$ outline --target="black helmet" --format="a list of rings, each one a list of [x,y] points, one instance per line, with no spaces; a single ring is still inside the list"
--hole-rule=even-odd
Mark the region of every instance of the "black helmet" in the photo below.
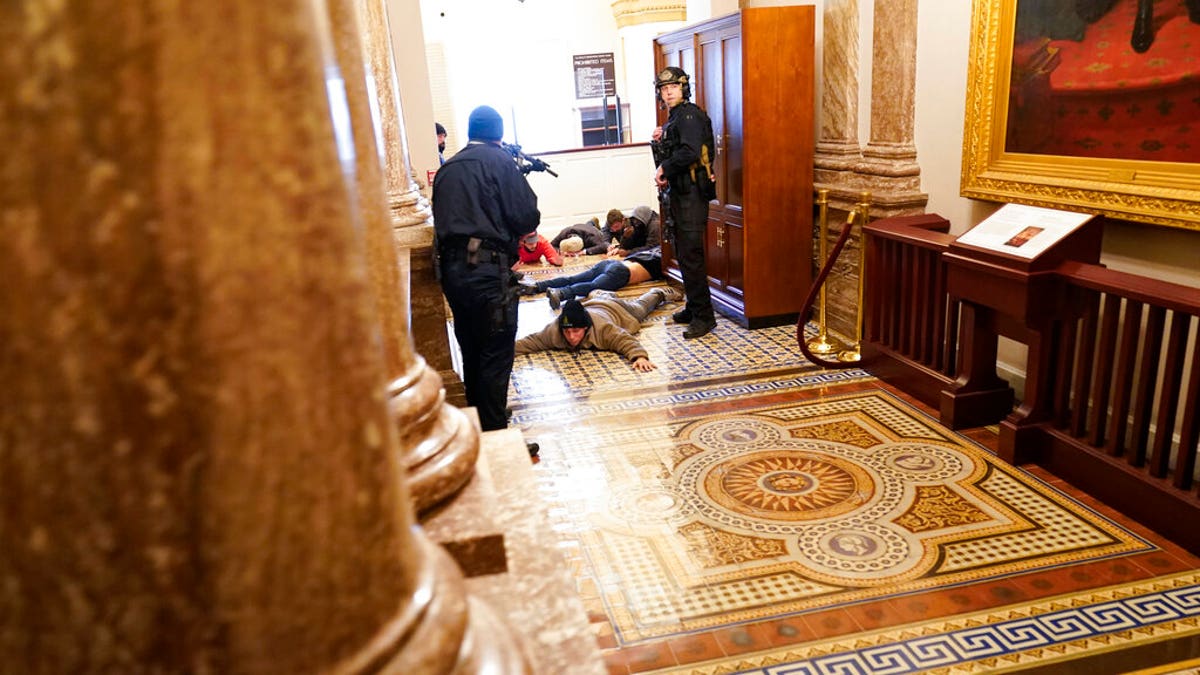
[[[668,66],[659,72],[655,80],[655,92],[656,98],[658,98],[661,87],[667,84],[680,84],[682,88],[682,97],[685,101],[690,100],[691,92],[688,74],[678,67]]]

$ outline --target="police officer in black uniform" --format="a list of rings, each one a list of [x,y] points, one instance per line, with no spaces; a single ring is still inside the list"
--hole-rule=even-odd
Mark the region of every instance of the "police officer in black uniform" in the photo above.
[[[669,110],[668,121],[654,131],[653,142],[657,167],[654,181],[661,191],[669,187],[669,203],[674,235],[673,247],[682,275],[687,305],[672,316],[675,322],[689,324],[683,335],[687,340],[702,337],[715,328],[716,323],[707,279],[704,240],[710,198],[715,197],[711,175],[712,132],[710,119],[700,107],[690,102],[691,90],[687,74],[680,68],[666,67],[658,75],[655,82],[657,97]]]
[[[441,285],[453,313],[455,334],[463,358],[463,375],[468,403],[477,408],[483,431],[507,427],[507,393],[513,364],[518,305],[517,278],[510,268],[516,259],[519,237],[535,230],[540,222],[537,198],[513,158],[500,144],[503,133],[503,119],[492,107],[480,106],[469,114],[468,145],[440,167],[434,178],[432,203]],[[536,454],[536,444],[529,444],[530,454]]]

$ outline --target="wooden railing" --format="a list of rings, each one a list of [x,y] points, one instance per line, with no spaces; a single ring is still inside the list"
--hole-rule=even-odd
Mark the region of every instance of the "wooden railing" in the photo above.
[[[957,357],[958,307],[950,303],[946,287],[946,267],[940,256],[954,238],[947,234],[951,223],[939,216],[928,215],[882,219],[865,226],[867,287],[864,294],[866,317],[864,329],[863,358],[874,375],[916,396],[933,407],[937,407],[940,393],[954,382]]]
[[[1034,462],[1195,553],[1200,553],[1200,491],[1196,475],[1200,423],[1200,290],[1086,263],[1063,262],[1051,274],[1063,297],[1062,317],[1075,317],[1039,324],[1037,338],[1050,350],[1035,381],[1026,381],[1026,392],[1044,392],[1035,415],[1019,408],[1000,420],[1000,455],[1015,463]],[[960,326],[960,309],[946,285],[946,267],[943,256],[953,238],[944,233],[934,216],[924,220],[884,219],[867,226],[867,297],[864,363],[870,371],[935,407],[944,402],[972,348]]]

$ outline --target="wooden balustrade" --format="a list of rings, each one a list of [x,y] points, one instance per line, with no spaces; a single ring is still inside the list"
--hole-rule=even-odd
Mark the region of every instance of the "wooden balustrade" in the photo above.
[[[954,379],[957,351],[958,306],[949,302],[946,286],[946,266],[940,257],[954,238],[947,233],[951,224],[936,214],[882,219],[865,226],[868,286],[865,293],[866,312],[863,352],[874,374],[936,407],[940,392],[950,386]]]
[[[1200,290],[1075,260],[1059,262],[1047,273],[1018,283],[1037,283],[1036,294],[1054,294],[1054,316],[1047,316],[1043,306],[1024,316],[1011,316],[957,297],[948,286],[949,223],[935,215],[880,220],[865,227],[867,272],[864,366],[874,374],[942,411],[942,422],[948,426],[1000,423],[1000,455],[1013,463],[1034,462],[1185,547],[1200,554],[1200,498],[1196,462],[1200,432]],[[1038,363],[1027,368],[1026,401],[1014,412],[1001,396],[993,396],[991,419],[948,413],[947,398],[965,399],[964,382],[995,365],[978,363],[993,358],[996,335],[1005,330],[1031,345],[1030,359]]]

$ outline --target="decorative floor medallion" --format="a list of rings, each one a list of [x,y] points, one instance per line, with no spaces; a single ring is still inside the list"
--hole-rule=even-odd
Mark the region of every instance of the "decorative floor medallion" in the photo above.
[[[691,415],[679,407],[662,434],[651,436],[623,428],[618,412],[594,433],[552,437],[557,447],[542,449],[547,462],[563,461],[573,493],[555,495],[563,532],[577,531],[591,570],[582,570],[598,588],[620,644],[697,630],[713,624],[756,619],[1054,566],[1069,561],[1147,550],[1145,543],[936,425],[889,396],[875,392],[810,402],[758,404],[749,396],[728,413]]]

